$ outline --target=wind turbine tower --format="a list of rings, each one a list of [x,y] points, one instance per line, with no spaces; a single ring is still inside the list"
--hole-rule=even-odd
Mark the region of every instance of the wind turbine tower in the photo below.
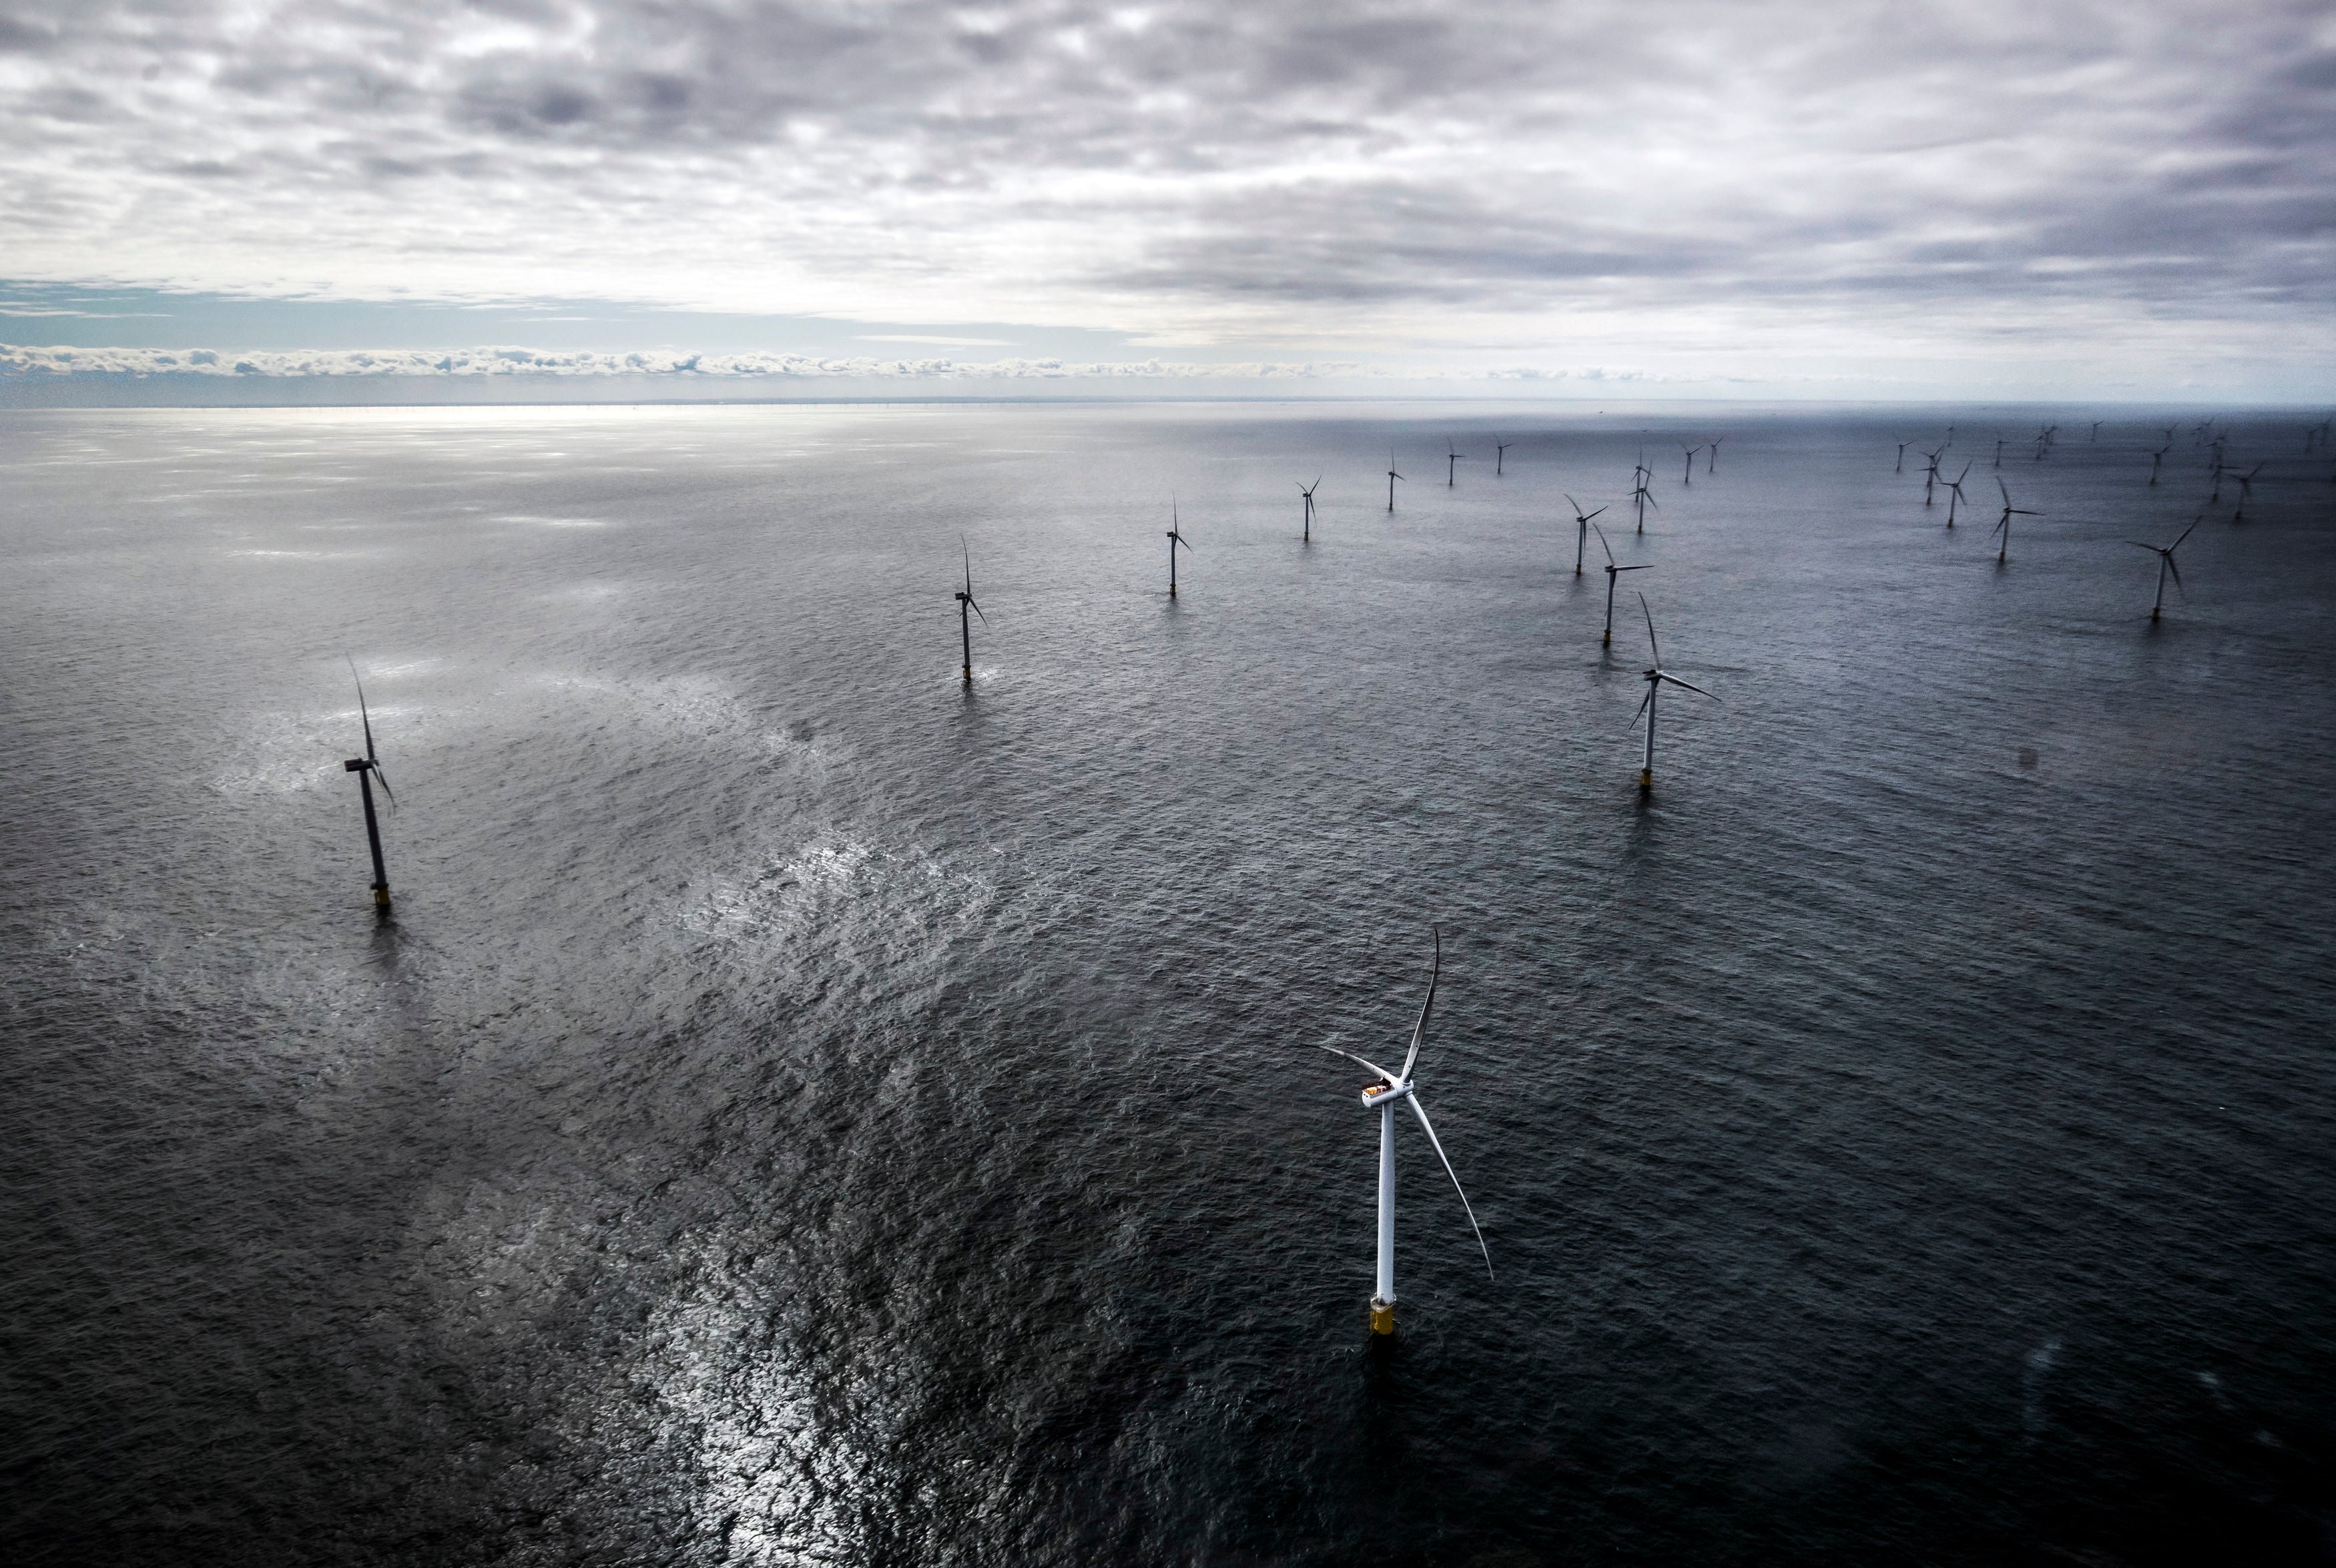
[[[1494,1277],[1487,1248],[1465,1194],[1417,1095],[1412,1074],[1421,1049],[1440,973],[1440,929],[1435,929],[1435,956],[1427,994],[1418,1015],[1401,1072],[1393,1074],[1354,1054],[1325,1044],[1319,1048],[1365,1067],[1376,1079],[1361,1091],[1361,1104],[1378,1112],[1380,1120],[1377,1264],[1374,1294],[1370,1303],[1369,1332],[1376,1336],[1394,1333],[1397,1296],[1395,1275],[1395,1171],[1393,1137],[1395,1107],[1398,1101],[1409,1103],[1461,1200],[1487,1265],[1488,1280]]]
[[[1652,790],[1655,729],[1658,694],[1662,684],[1667,682],[1718,701],[1712,694],[1662,670],[1650,612],[1642,593],[1640,596],[1649,629],[1651,663],[1642,675],[1649,686],[1640,709],[1646,726],[1642,768],[1639,782],[1642,794]]]
[[[1165,533],[1169,545],[1170,580],[1168,593],[1172,599],[1177,595],[1176,571],[1176,551],[1179,546],[1188,550],[1192,547],[1181,534],[1175,502],[1172,496],[1172,528]]]
[[[353,660],[348,661],[356,685],[365,746],[365,756],[346,760],[344,770],[358,774],[364,818],[369,846],[374,879],[371,886],[377,912],[385,917],[393,906],[372,789],[373,779],[379,778],[384,794],[393,808],[396,802],[377,758],[369,721],[369,711]]]
[[[1601,646],[1611,646],[1613,603],[1616,585],[1620,573],[1630,570],[1646,569],[1650,564],[1621,566],[1616,564],[1611,550],[1611,547],[1602,532],[1592,524],[1591,528],[1601,539],[1601,548],[1607,556],[1606,572],[1609,583],[1604,629],[1601,637]]]
[[[1577,560],[1574,575],[1579,577],[1582,573],[1584,550],[1592,518],[1608,508],[1603,507],[1585,515],[1572,497],[1567,494],[1565,498],[1574,511],[1578,526],[1577,543]]]
[[[963,684],[970,686],[973,677],[970,663],[969,624],[968,612],[982,618],[986,625],[986,618],[975,600],[970,580],[969,548],[960,537],[965,552],[964,587],[954,595],[960,607],[962,659],[961,676]]]

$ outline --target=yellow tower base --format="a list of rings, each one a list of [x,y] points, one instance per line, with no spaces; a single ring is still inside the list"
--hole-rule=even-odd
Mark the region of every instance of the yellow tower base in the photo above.
[[[1393,1303],[1384,1302],[1375,1297],[1370,1303],[1369,1330],[1373,1335],[1391,1335],[1395,1330],[1395,1309]]]
[[[373,890],[375,903],[377,908],[385,909],[391,907],[391,897],[389,889],[385,886],[375,886]]]
[[[1643,769],[1639,778],[1639,787],[1643,791],[1650,791],[1652,785],[1652,775],[1650,770]]]

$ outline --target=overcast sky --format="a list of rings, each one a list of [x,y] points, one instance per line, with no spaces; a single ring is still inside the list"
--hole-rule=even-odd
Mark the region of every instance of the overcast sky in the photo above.
[[[508,344],[616,352],[653,343],[716,355],[759,350],[944,358],[1337,364],[1465,377],[1493,370],[1636,374],[1673,389],[1805,389],[1828,395],[2336,395],[2336,7],[2322,4],[2014,4],[1499,3],[845,4],[715,0],[0,0],[0,339],[22,344],[192,345],[190,321],[221,351]]]

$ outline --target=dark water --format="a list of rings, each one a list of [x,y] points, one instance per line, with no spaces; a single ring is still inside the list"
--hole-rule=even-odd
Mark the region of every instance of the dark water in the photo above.
[[[2331,1095],[2336,459],[2303,452],[2300,417],[2234,419],[2233,460],[2269,460],[2242,523],[2226,491],[2181,556],[2189,596],[2148,624],[2153,560],[2118,540],[2178,534],[2209,490],[2190,418],[2155,490],[2142,454],[2175,414],[2095,413],[1278,408],[24,412],[0,419],[0,937],[6,1538],[24,1563],[1351,1563],[2321,1561],[2336,1543],[2336,1122]],[[1400,1132],[1402,1331],[1367,1350],[1376,1131],[1352,1070],[1310,1047],[1397,1050],[1418,998],[1431,920],[1446,925],[1445,986],[1419,1080],[1489,1238],[1495,1282],[1416,1132]],[[1652,803],[1635,794],[1638,622],[1601,653],[1601,577],[1575,578],[1564,491],[1619,502],[1642,439],[1658,474],[1646,534],[1601,518],[1655,608],[1669,667],[1725,700],[1667,699]],[[359,746],[343,649],[364,669],[398,813],[385,821],[396,924],[375,926],[348,756]],[[1954,421],[1982,503],[1948,532],[1892,449]],[[2023,519],[1997,566],[1990,443],[2054,416],[2069,433],[2049,460],[2005,459]],[[956,684],[959,535],[984,610],[970,695]],[[1677,443],[1725,430],[1717,469],[1681,486]],[[1196,548],[1162,595],[1170,490]],[[1295,485],[1322,472],[1322,517],[1303,547]],[[1445,438],[1486,453],[1515,444],[1442,484]],[[1385,513],[1387,448],[1410,479]]]

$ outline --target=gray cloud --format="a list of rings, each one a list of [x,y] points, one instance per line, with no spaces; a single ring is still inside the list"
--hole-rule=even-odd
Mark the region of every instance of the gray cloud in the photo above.
[[[2250,335],[2264,354],[2327,355],[2336,258],[2336,24],[2321,4],[1762,4],[1380,0],[1322,8],[1176,0],[1109,7],[1048,0],[739,3],[735,0],[47,0],[0,15],[0,242],[21,276],[332,297],[612,298],[723,310],[1056,324],[1305,353],[1411,352],[1505,339],[1529,346],[1697,341],[1839,345],[2019,334],[2053,353],[2112,353],[2146,334],[2159,356],[2194,337]]]
[[[41,347],[0,344],[0,380],[87,377],[318,380],[383,377],[580,379],[645,378],[667,380],[1155,382],[1305,382],[1375,381],[1663,382],[1713,381],[1621,367],[1512,367],[1483,373],[1372,367],[1337,362],[1076,361],[1021,357],[978,361],[804,355],[781,353],[725,353],[547,352],[508,345],[442,350],[228,351],[189,349]]]

